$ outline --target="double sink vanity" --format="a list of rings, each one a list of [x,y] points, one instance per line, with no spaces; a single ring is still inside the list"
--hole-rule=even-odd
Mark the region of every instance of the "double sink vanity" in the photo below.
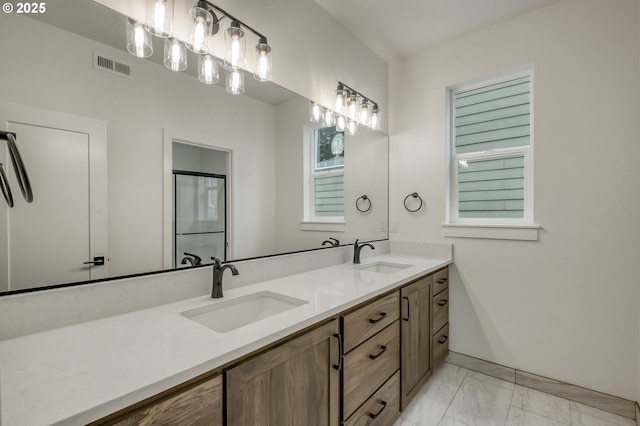
[[[452,258],[434,258],[401,254],[382,254],[355,265],[350,262],[244,286],[224,289],[224,298],[199,297],[19,337],[0,342],[2,424],[36,426],[58,424],[129,425],[146,424],[243,425],[361,425],[365,424],[390,425],[448,353],[448,267]]]

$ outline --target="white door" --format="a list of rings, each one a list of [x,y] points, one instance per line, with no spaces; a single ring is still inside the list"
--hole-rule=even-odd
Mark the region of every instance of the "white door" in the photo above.
[[[15,105],[0,104],[0,128],[16,133],[16,141],[33,189],[33,203],[27,203],[22,196],[12,167],[4,147],[4,164],[12,191],[15,205],[11,208],[5,207],[6,229],[5,236],[0,230],[0,240],[4,239],[6,260],[0,261],[0,266],[6,264],[7,270],[0,278],[0,290],[8,291],[108,277],[106,202],[106,127],[103,121]],[[105,264],[100,266],[84,264],[99,256],[104,256]]]

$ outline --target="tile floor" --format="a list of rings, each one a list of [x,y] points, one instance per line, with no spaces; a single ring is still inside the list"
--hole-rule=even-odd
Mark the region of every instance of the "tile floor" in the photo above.
[[[636,426],[636,421],[534,390],[444,362],[419,392],[411,403],[393,426],[486,426],[493,425],[512,426]]]

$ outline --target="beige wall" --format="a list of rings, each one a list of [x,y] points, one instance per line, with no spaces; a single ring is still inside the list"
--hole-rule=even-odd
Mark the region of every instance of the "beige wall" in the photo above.
[[[639,319],[640,200],[638,159],[640,155],[638,45],[638,0],[567,0],[443,44],[390,65],[390,95],[391,174],[390,219],[399,221],[399,232],[390,234],[392,240],[454,243],[455,266],[452,271],[451,350],[631,399],[639,399]],[[542,226],[538,242],[450,238],[442,237],[442,225],[445,221],[446,86],[526,63],[534,63],[534,107],[535,221]],[[418,215],[410,215],[402,208],[402,198],[415,190],[422,194],[427,208]]]

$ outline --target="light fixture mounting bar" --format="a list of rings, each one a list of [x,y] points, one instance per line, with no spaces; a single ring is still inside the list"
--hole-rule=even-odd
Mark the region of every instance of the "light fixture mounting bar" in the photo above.
[[[245,28],[249,30],[254,33],[257,37],[266,39],[266,36],[256,30],[239,19],[235,17],[223,9],[206,0],[200,0],[200,2],[205,3],[212,8],[231,20],[239,23]]]
[[[360,92],[354,89],[348,85],[340,81],[338,83],[338,88],[342,88],[347,90],[348,91],[357,95],[362,98],[368,102],[370,102],[374,105],[377,106],[378,104],[370,98],[364,95]]]

